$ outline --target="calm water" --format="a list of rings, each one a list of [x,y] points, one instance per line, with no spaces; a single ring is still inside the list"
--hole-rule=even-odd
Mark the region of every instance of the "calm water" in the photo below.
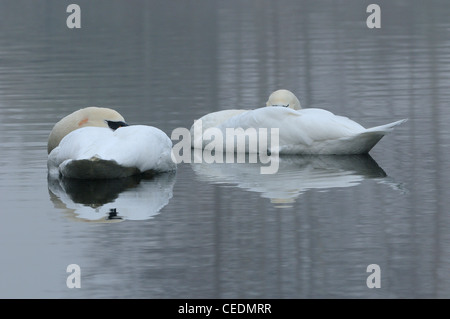
[[[132,1],[80,1],[82,29],[70,30],[66,27],[68,1],[1,0],[0,13],[0,298],[450,298],[449,172],[450,152],[450,7],[446,1],[376,1],[382,7],[382,29],[374,30],[365,27],[367,1]],[[295,91],[304,107],[319,107],[350,117],[367,127],[409,117],[409,121],[382,140],[367,157],[282,157],[278,175],[260,176],[258,164],[180,164],[176,173],[149,180],[132,179],[94,183],[47,180],[46,141],[53,124],[68,113],[88,105],[112,107],[121,112],[129,123],[155,125],[170,135],[175,127],[190,127],[193,120],[209,112],[231,108],[253,108],[262,106],[271,92],[281,87]],[[67,265],[75,263],[81,267],[81,289],[66,288]],[[381,289],[369,289],[366,285],[368,264],[381,266]],[[110,208],[116,208],[121,219],[108,219]]]

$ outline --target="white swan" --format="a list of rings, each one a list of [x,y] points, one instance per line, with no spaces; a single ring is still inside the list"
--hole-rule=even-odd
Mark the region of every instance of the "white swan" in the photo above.
[[[342,116],[338,116],[326,110],[314,108],[302,109],[299,101],[293,93],[287,90],[278,90],[271,94],[266,104],[267,107],[250,110],[227,110],[210,113],[195,121],[191,128],[192,144],[194,148],[200,145],[205,148],[211,140],[202,136],[208,128],[217,128],[222,132],[222,136],[226,136],[226,128],[241,128],[245,130],[252,128],[258,129],[263,128],[269,130],[273,128],[279,129],[279,146],[269,150],[283,154],[320,154],[324,155],[359,154],[364,154],[369,152],[382,137],[396,126],[407,120],[401,120],[388,124],[367,129],[354,121]],[[197,136],[194,132],[201,132]],[[222,145],[227,145],[227,140]],[[246,146],[248,150],[248,139]]]
[[[106,108],[90,107],[76,111],[56,123],[49,136],[48,143],[48,168],[50,176],[62,176],[72,178],[86,179],[119,178],[139,174],[155,173],[174,170],[176,166],[171,157],[172,149],[172,142],[166,134],[157,128],[151,126],[137,125],[128,126],[121,115],[116,111]]]

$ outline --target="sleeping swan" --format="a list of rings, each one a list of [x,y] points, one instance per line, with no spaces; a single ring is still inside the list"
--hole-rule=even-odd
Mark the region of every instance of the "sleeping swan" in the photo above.
[[[207,134],[208,138],[204,137],[205,131],[210,128],[218,129],[222,136],[226,136],[227,128],[240,128],[244,130],[234,130],[234,138],[238,139],[238,134],[246,135],[245,130],[253,128],[257,130],[265,128],[269,131],[273,129],[279,129],[279,145],[269,147],[269,151],[282,154],[319,154],[323,155],[364,154],[369,152],[382,137],[396,126],[407,120],[401,120],[388,124],[367,129],[346,117],[336,115],[326,110],[314,108],[302,109],[299,101],[293,93],[287,90],[277,90],[270,95],[265,107],[252,110],[227,110],[210,113],[195,121],[191,128],[191,138],[192,147],[196,148],[200,146],[207,149],[211,134]],[[223,141],[224,150],[229,141]],[[248,149],[248,138],[246,142],[246,152]]]
[[[117,112],[107,108],[89,107],[74,112],[60,120],[53,128],[48,138],[48,165],[49,175],[55,177],[60,176],[83,179],[120,178],[138,174],[148,174],[175,170],[176,166],[171,158],[172,142],[164,132],[152,126],[136,125],[127,125],[123,117]]]

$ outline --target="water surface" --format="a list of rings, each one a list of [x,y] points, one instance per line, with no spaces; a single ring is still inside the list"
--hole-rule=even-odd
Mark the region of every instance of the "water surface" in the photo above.
[[[366,28],[366,1],[132,1],[77,1],[82,11],[82,29],[70,30],[66,27],[66,3],[59,1],[4,0],[0,2],[0,270],[0,298],[442,298],[450,298],[450,254],[448,182],[450,101],[450,8],[445,1],[377,1],[382,9],[382,29],[374,30]],[[175,127],[190,127],[194,120],[209,112],[232,108],[253,108],[263,106],[269,94],[280,87],[294,91],[304,107],[320,107],[351,118],[368,127],[408,117],[409,121],[381,140],[368,157],[282,157],[278,175],[258,175],[259,164],[179,164],[176,174],[166,174],[150,180],[132,179],[103,183],[47,180],[46,141],[54,122],[78,108],[92,105],[116,108],[131,124],[155,125],[170,135]],[[82,268],[82,288],[68,289],[66,267],[74,262]],[[378,264],[381,268],[381,289],[369,289],[366,284],[368,264]]]

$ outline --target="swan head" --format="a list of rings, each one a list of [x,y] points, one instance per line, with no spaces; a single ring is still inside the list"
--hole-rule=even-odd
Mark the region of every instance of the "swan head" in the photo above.
[[[272,93],[269,97],[267,103],[266,101],[266,106],[280,106],[287,107],[296,110],[302,109],[300,103],[298,99],[291,91],[283,89],[281,89]]]
[[[74,112],[68,115],[55,124],[48,138],[48,153],[50,153],[54,148],[58,146],[61,140],[68,134],[76,129],[89,126],[110,128],[114,130],[122,126],[127,126],[122,115],[113,109],[96,107],[87,107]]]

